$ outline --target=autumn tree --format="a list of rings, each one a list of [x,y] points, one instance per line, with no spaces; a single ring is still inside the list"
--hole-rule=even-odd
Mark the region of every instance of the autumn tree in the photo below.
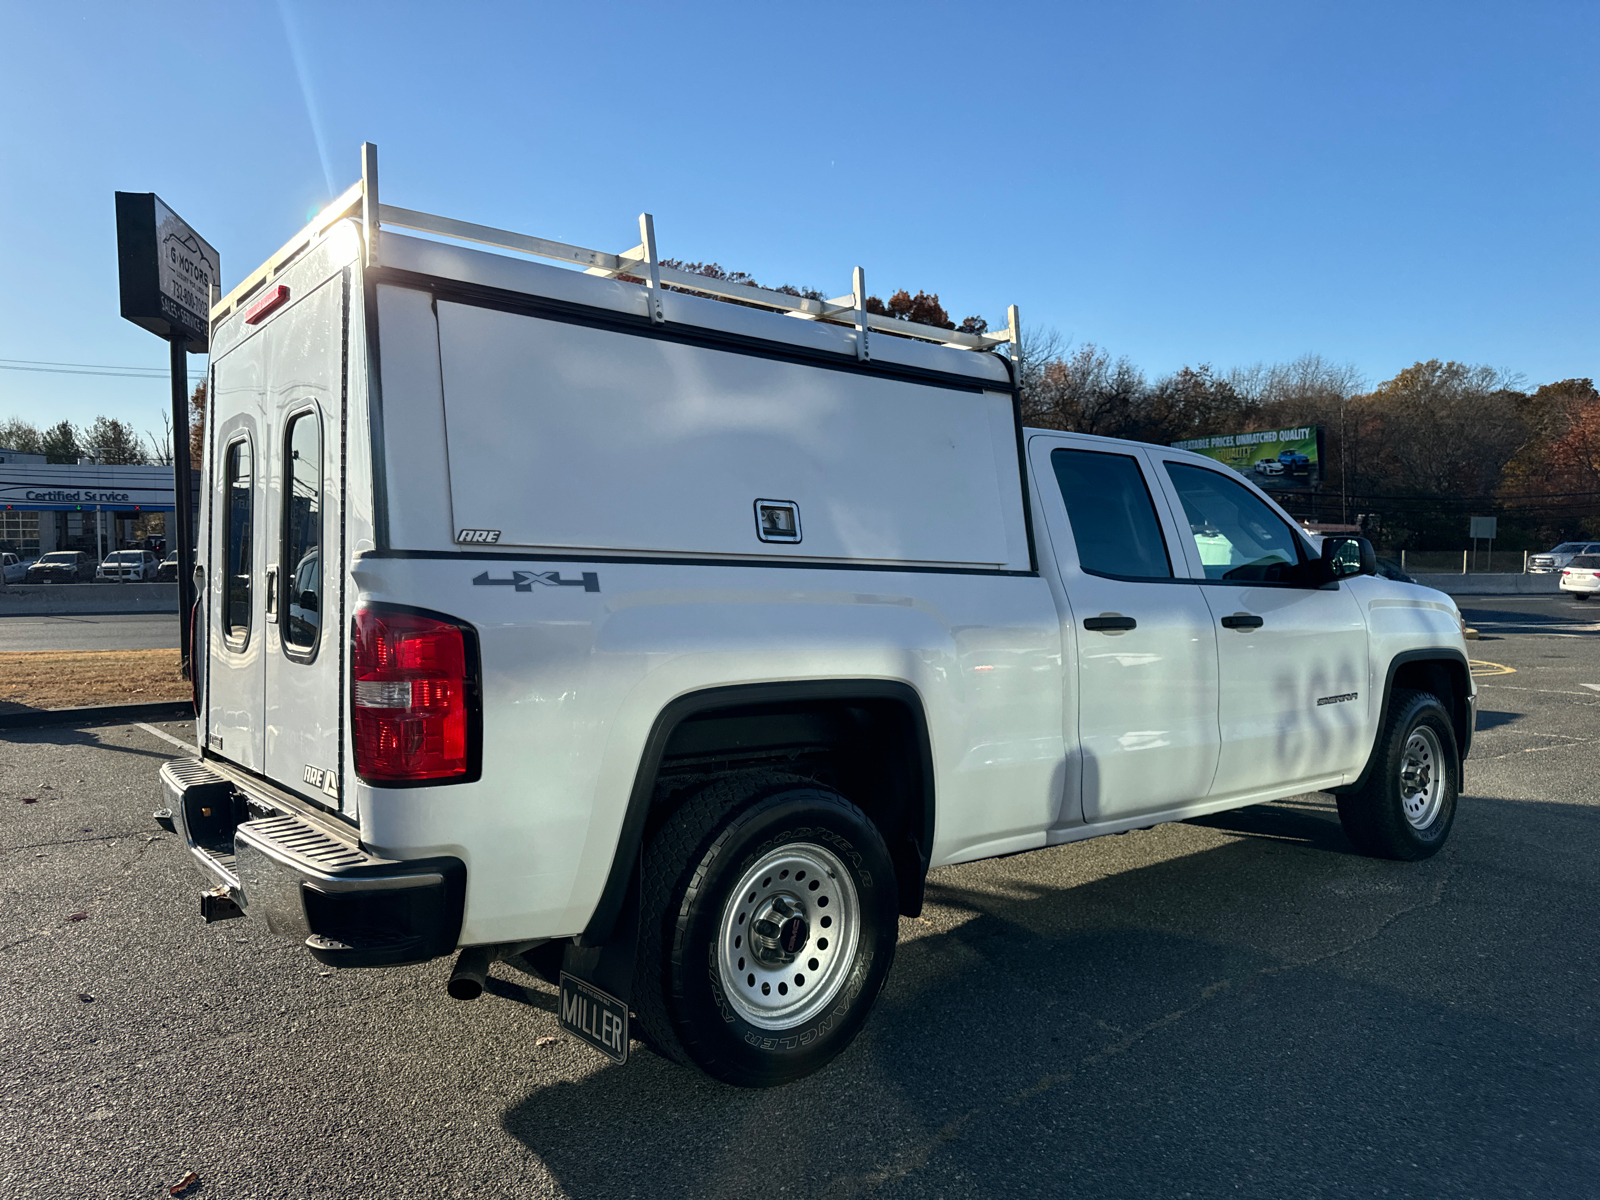
[[[1506,464],[1528,438],[1528,428],[1523,411],[1527,397],[1514,386],[1520,381],[1496,368],[1435,360],[1416,363],[1352,403],[1361,420],[1365,476],[1369,469],[1375,491],[1484,498],[1495,492]]]
[[[1032,426],[1106,436],[1126,436],[1140,426],[1149,389],[1143,373],[1125,356],[1113,360],[1109,352],[1089,342],[1070,354],[1060,353],[1059,339],[1048,334],[1024,336],[1022,383],[1024,422]]]
[[[194,389],[190,398],[189,442],[191,468],[199,468],[203,461],[207,412],[207,383],[202,380]]]

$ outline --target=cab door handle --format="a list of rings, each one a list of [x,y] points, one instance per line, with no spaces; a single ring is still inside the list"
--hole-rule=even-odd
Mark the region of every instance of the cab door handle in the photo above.
[[[1262,627],[1265,621],[1260,615],[1241,612],[1221,617],[1220,622],[1224,628],[1243,630],[1250,630]]]
[[[1137,627],[1137,622],[1135,618],[1113,613],[1107,613],[1099,616],[1085,618],[1083,622],[1084,628],[1091,631],[1109,632],[1128,631]]]

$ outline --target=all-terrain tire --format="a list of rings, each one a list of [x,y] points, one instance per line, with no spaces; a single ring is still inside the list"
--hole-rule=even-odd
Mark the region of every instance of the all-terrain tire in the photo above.
[[[1375,746],[1371,767],[1360,789],[1336,797],[1343,829],[1355,847],[1367,855],[1414,862],[1434,855],[1444,844],[1452,827],[1460,785],[1460,758],[1452,722],[1446,705],[1436,695],[1425,691],[1397,690],[1391,695],[1388,714]]]
[[[835,791],[800,778],[763,771],[716,780],[682,803],[651,840],[644,857],[639,954],[632,1005],[648,1044],[665,1056],[736,1086],[774,1087],[814,1073],[845,1049],[862,1028],[893,961],[898,931],[898,894],[892,861],[879,830],[863,812]]]

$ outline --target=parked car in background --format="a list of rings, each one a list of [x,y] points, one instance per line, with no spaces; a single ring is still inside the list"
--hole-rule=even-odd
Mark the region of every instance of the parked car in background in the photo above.
[[[178,563],[177,551],[173,549],[159,565],[155,577],[156,582],[175,582],[177,577]]]
[[[8,552],[0,552],[0,570],[3,570],[3,579],[5,583],[18,583],[25,581],[28,565],[19,554]]]
[[[28,567],[25,577],[26,583],[71,583],[91,580],[94,575],[94,566],[91,556],[82,551],[57,551],[45,555]]]
[[[155,555],[146,550],[122,550],[108,555],[95,572],[95,581],[100,582],[115,582],[154,581],[159,564]]]
[[[1562,543],[1547,552],[1529,557],[1527,567],[1528,573],[1550,573],[1569,566],[1573,558],[1578,555],[1593,555],[1600,554],[1600,542],[1588,542],[1576,541]]]
[[[1582,554],[1573,557],[1567,567],[1562,569],[1558,586],[1559,590],[1573,594],[1577,599],[1586,600],[1600,590],[1600,554]]]

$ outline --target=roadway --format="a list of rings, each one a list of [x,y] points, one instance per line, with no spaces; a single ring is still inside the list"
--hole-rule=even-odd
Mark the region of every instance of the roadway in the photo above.
[[[131,614],[0,615],[0,651],[93,651],[147,649],[177,649],[180,645],[179,621],[176,613],[139,613]]]
[[[617,1068],[560,1033],[551,989],[498,964],[485,997],[469,1005],[446,998],[447,960],[387,971],[330,971],[249,919],[204,927],[185,849],[148,820],[157,768],[179,748],[137,725],[0,733],[0,979],[10,1000],[0,1011],[0,1175],[10,1196],[150,1197],[195,1170],[205,1197],[776,1197],[1502,1197],[1595,1195],[1600,1172],[1600,939],[1600,795],[1593,786],[1600,722],[1600,639],[1550,631],[1491,634],[1475,646],[1483,712],[1452,839],[1434,860],[1408,865],[1353,854],[1325,794],[933,873],[922,918],[903,921],[895,971],[862,1038],[825,1072],[775,1092],[730,1090],[662,1060],[636,1043],[629,1064]],[[193,728],[173,723],[160,731],[186,742]]]

